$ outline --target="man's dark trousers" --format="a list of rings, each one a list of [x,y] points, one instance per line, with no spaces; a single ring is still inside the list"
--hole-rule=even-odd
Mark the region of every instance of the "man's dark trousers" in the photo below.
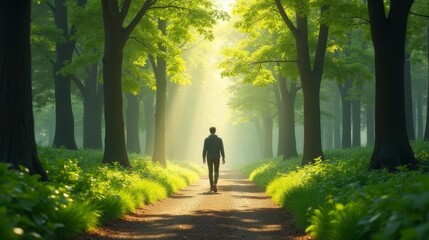
[[[217,184],[218,179],[219,175],[219,172],[220,158],[216,159],[207,159],[208,168],[209,172],[209,176],[210,186],[213,186],[213,184]],[[213,169],[214,171],[214,180],[213,177]]]

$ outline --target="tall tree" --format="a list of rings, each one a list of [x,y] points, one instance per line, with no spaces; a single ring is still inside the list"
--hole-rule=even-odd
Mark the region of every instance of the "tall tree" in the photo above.
[[[154,145],[154,115],[155,111],[154,106],[155,95],[155,91],[154,91],[147,87],[145,87],[142,91],[143,104],[144,112],[145,120],[144,118],[145,128],[144,126],[145,132],[145,152],[143,152],[147,155],[153,155]]]
[[[51,8],[53,12],[56,27],[61,30],[62,39],[56,42],[56,58],[53,70],[55,86],[55,109],[56,113],[55,117],[56,121],[55,128],[55,133],[53,145],[57,147],[65,147],[69,149],[77,149],[74,133],[74,119],[71,101],[71,76],[62,74],[60,72],[63,67],[72,60],[74,49],[75,51],[76,42],[73,38],[76,32],[75,26],[69,27],[68,10],[65,0],[55,0],[54,5],[51,5],[48,1],[47,3]],[[77,0],[77,4],[81,6],[85,4],[87,0]]]
[[[273,132],[273,117],[270,113],[270,112],[265,109],[262,113],[263,114],[261,118],[262,118],[263,127],[264,137],[263,136],[264,148],[263,157],[266,158],[272,158],[273,156],[273,146],[272,142]]]
[[[352,87],[353,83],[352,79],[347,79],[344,83],[340,83],[340,82],[337,83],[339,90],[341,98],[342,112],[342,148],[350,148],[351,146],[351,102],[349,96],[349,92]]]
[[[413,113],[414,113],[413,109],[412,92],[411,66],[411,55],[407,50],[405,54],[404,75],[404,87],[405,105],[406,123],[407,133],[409,140],[415,140],[414,118]]]
[[[140,98],[138,95],[134,95],[130,93],[127,93],[126,96],[127,102],[126,115],[127,137],[127,148],[129,152],[140,153],[141,151],[140,147],[139,132],[139,108]]]
[[[135,16],[128,21],[128,25],[124,26],[125,21],[131,4],[131,0],[124,0],[120,7],[118,1],[112,0],[107,0],[102,2],[105,37],[105,43],[103,61],[104,95],[105,99],[105,147],[103,159],[103,163],[110,163],[117,162],[126,167],[130,167],[125,144],[124,122],[123,115],[122,83],[121,79],[122,75],[122,70],[123,50],[130,34],[147,12],[150,7],[156,3],[156,0],[145,0]]]
[[[413,165],[417,164],[413,151],[409,143],[406,126],[405,113],[404,77],[405,42],[408,16],[414,0],[392,1],[387,9],[383,0],[373,0],[368,2],[368,9],[370,21],[371,33],[375,54],[376,97],[375,114],[375,144],[370,163],[370,168],[375,169],[386,168],[392,171],[396,169],[396,167],[404,165]]]
[[[158,29],[156,39],[152,44],[153,48],[149,58],[153,69],[156,81],[155,129],[155,143],[153,157],[153,161],[166,165],[166,150],[165,144],[167,104],[167,80],[176,83],[185,83],[190,81],[189,77],[186,73],[186,67],[183,60],[181,47],[190,42],[195,32],[205,38],[203,39],[213,40],[214,36],[211,30],[215,24],[217,19],[225,19],[227,16],[224,12],[215,10],[211,1],[203,0],[197,1],[171,1],[162,7],[169,11],[159,11],[156,22],[152,22]]]
[[[165,59],[161,54],[155,58],[152,54],[150,57],[151,64],[154,70],[155,77],[156,81],[156,95],[155,118],[155,131],[153,160],[160,163],[164,166],[166,165],[165,150],[165,128],[166,105],[167,83],[167,63]],[[167,36],[167,21],[159,19],[158,22],[158,28],[163,36]],[[157,44],[159,51],[166,53],[166,46],[161,42]]]
[[[250,84],[238,81],[238,82],[228,88],[232,96],[229,100],[228,105],[235,113],[236,123],[251,122],[255,124],[257,134],[258,134],[261,157],[266,158],[272,157],[273,153],[272,137],[273,125],[273,118],[276,114],[277,106],[275,100],[275,92],[278,90],[272,86],[274,82],[266,86],[253,86]]]
[[[352,146],[355,147],[360,147],[361,145],[361,135],[360,137],[361,131],[361,98],[360,93],[357,97],[356,95],[352,102],[352,113],[353,125],[353,129]]]
[[[295,5],[296,17],[296,25],[292,22],[285,9],[281,0],[275,0],[277,8],[286,26],[292,33],[295,39],[296,49],[297,63],[301,80],[301,85],[304,97],[304,146],[302,160],[302,165],[313,163],[317,157],[324,158],[321,141],[320,104],[320,89],[323,71],[324,61],[326,51],[328,35],[328,26],[322,21],[320,21],[318,38],[314,58],[314,62],[312,63],[310,51],[308,18],[306,13],[301,9],[307,9],[309,3],[302,0],[299,4]],[[320,8],[320,14],[323,16],[329,8],[329,5],[323,5]]]
[[[104,42],[103,25],[101,2],[95,1],[90,1],[83,6],[75,6],[68,4],[70,15],[70,23],[76,28],[76,32],[74,38],[77,42],[76,43],[75,51],[72,62],[68,63],[61,71],[62,74],[71,76],[72,80],[79,90],[83,101],[83,148],[88,149],[102,149],[103,145],[102,140],[102,126],[103,100],[103,86],[100,80],[100,67]]]
[[[0,115],[0,162],[4,162],[11,163],[14,168],[18,168],[21,165],[29,169],[30,173],[40,175],[42,180],[47,180],[47,175],[41,163],[38,158],[34,134],[34,123],[32,105],[30,37],[30,24],[31,0],[24,0],[22,1],[1,1],[0,4]]]
[[[295,82],[291,81],[289,87],[287,85],[287,81],[285,77],[279,74],[278,81],[281,99],[280,106],[283,107],[284,122],[279,122],[279,126],[282,123],[284,132],[283,133],[285,141],[283,146],[284,148],[282,154],[284,159],[288,159],[293,157],[297,157],[298,155],[296,147],[295,121],[295,102],[297,93],[300,88],[299,88]],[[278,114],[282,114],[280,110]],[[279,131],[280,133],[280,126]]]
[[[240,1],[234,8],[233,13],[243,15],[242,19],[234,24],[237,29],[246,34],[242,39],[235,44],[234,48],[225,48],[224,53],[225,57],[220,66],[223,67],[222,76],[244,76],[244,81],[252,83],[254,85],[264,85],[276,81],[277,85],[271,85],[276,88],[275,93],[275,98],[277,105],[278,133],[278,150],[277,155],[282,156],[286,159],[297,156],[295,128],[295,101],[298,90],[301,89],[293,79],[297,79],[297,75],[295,55],[293,49],[294,41],[291,34],[278,24],[278,19],[273,19],[268,17],[272,12],[269,6],[265,3],[256,2],[249,4],[245,1]],[[255,19],[264,19],[256,22],[253,22]]]
[[[103,103],[104,100],[103,95],[103,86],[99,83],[98,78],[98,66],[99,64],[98,61],[91,64],[86,67],[86,71],[88,75],[82,80],[73,75],[73,80],[78,87],[82,95],[83,99],[83,148],[88,149],[102,149],[102,128],[101,123],[102,119]]]
[[[426,123],[425,127],[424,140],[428,141],[429,139],[429,103],[429,96],[428,98],[427,96],[426,113]],[[429,24],[426,28],[427,36],[427,54],[428,70],[427,75],[428,73],[428,79],[427,77],[428,83],[428,88],[427,93],[428,91],[428,97],[429,95]]]

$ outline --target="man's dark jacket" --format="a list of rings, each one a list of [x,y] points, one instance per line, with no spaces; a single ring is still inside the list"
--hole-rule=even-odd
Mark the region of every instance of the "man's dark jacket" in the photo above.
[[[212,134],[210,136],[205,139],[204,144],[203,151],[202,156],[203,154],[203,158],[212,159],[220,159],[220,154],[224,159],[225,157],[224,148],[222,139],[217,136],[218,135]]]

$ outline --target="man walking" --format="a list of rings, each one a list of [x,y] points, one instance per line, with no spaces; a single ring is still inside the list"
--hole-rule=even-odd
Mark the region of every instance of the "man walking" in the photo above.
[[[203,156],[203,162],[205,165],[207,159],[208,168],[209,172],[209,178],[211,189],[210,187],[210,192],[217,192],[217,183],[219,175],[220,156],[222,156],[222,163],[225,164],[225,156],[223,143],[221,138],[216,135],[216,127],[210,127],[209,130],[211,134],[205,139],[204,144],[202,156]],[[214,179],[213,176],[213,169],[214,171]]]

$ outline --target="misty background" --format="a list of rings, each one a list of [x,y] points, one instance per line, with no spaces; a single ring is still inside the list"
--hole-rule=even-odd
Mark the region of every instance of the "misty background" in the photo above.
[[[221,9],[228,12],[231,17],[230,21],[219,21],[214,31],[215,37],[213,41],[198,39],[187,49],[183,51],[184,58],[186,62],[187,71],[192,82],[183,84],[168,82],[167,95],[166,124],[166,153],[167,159],[176,160],[202,161],[201,153],[204,139],[209,135],[209,127],[213,126],[217,128],[217,135],[223,139],[225,148],[227,164],[244,162],[251,160],[278,156],[278,127],[276,119],[276,112],[272,113],[271,152],[271,157],[264,152],[266,131],[263,127],[261,122],[243,118],[231,105],[232,97],[231,88],[237,81],[241,81],[240,76],[231,78],[227,77],[221,77],[221,70],[219,66],[224,57],[222,52],[224,48],[234,46],[243,36],[233,27],[234,17],[231,12],[232,6],[235,1],[223,1],[219,0],[215,3]],[[321,94],[322,124],[322,144],[324,149],[341,148],[341,97],[335,81],[322,81]],[[38,144],[48,146],[52,145],[55,128],[55,121],[54,106],[51,104],[35,110],[35,124],[36,140]],[[75,139],[79,148],[83,146],[82,139],[82,120],[83,110],[80,96],[76,93],[73,97],[73,110],[75,122]],[[296,145],[298,153],[302,153],[303,143],[302,112],[302,94],[299,90],[295,104],[296,110]],[[148,153],[145,136],[145,121],[143,104],[140,104],[139,128],[140,144],[142,154]],[[367,145],[366,116],[363,112],[360,135],[360,146]],[[416,82],[423,82],[415,85],[420,89],[426,89],[424,77],[415,74]],[[415,125],[416,131],[421,135],[423,122]],[[262,108],[268,107],[269,103],[263,104]],[[411,68],[419,68],[414,64]],[[127,104],[124,96],[124,105]],[[366,92],[365,87],[361,91]],[[421,115],[425,115],[424,109]],[[261,86],[267,88],[271,86]]]

